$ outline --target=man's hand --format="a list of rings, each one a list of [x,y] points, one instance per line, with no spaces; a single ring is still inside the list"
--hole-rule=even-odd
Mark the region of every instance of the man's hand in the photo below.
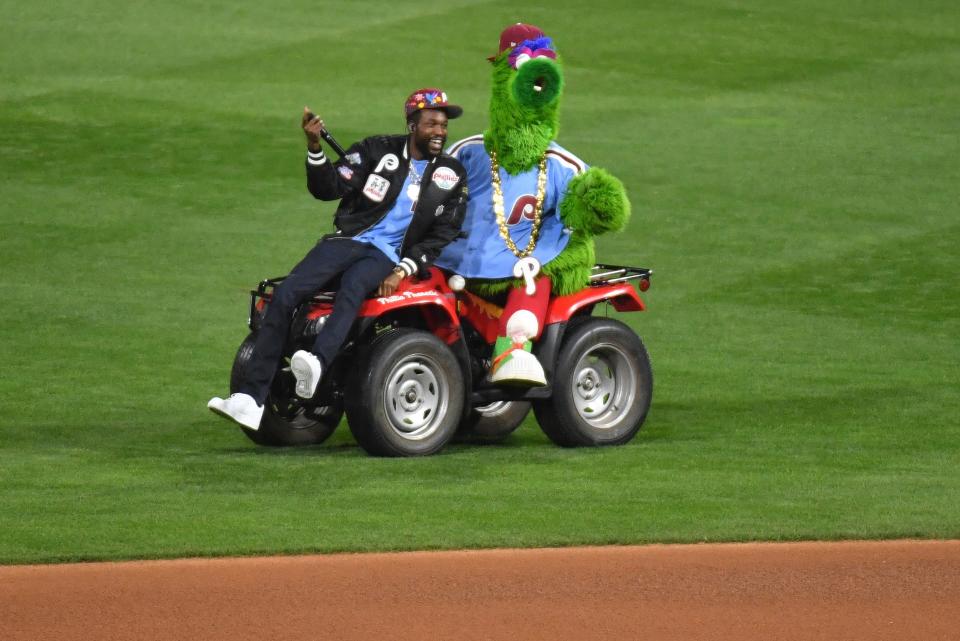
[[[320,151],[320,133],[325,127],[323,120],[312,112],[309,108],[305,105],[302,120],[302,127],[306,135],[308,146],[311,151]]]
[[[394,272],[387,276],[378,287],[378,296],[383,297],[392,295],[395,292],[403,278],[402,276]]]

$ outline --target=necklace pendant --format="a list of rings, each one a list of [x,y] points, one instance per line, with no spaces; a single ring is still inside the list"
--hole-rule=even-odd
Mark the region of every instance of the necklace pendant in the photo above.
[[[406,190],[406,193],[410,200],[416,202],[418,199],[420,191],[420,184],[409,184]]]
[[[525,283],[525,292],[528,296],[532,296],[536,291],[535,277],[539,274],[541,265],[538,260],[532,256],[528,256],[519,259],[515,264],[513,270],[514,276],[518,278],[523,278]]]

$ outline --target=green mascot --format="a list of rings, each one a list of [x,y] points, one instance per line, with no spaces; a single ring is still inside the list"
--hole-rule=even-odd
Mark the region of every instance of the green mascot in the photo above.
[[[499,312],[499,329],[491,364],[490,381],[497,384],[546,385],[544,370],[530,349],[542,330],[551,293],[563,296],[580,290],[589,284],[591,269],[595,262],[594,235],[623,229],[629,219],[630,207],[622,182],[601,168],[591,167],[555,142],[559,124],[558,110],[563,87],[562,65],[551,40],[536,26],[518,23],[502,31],[498,54],[488,59],[494,64],[489,128],[483,133],[454,143],[448,151],[466,167],[469,201],[461,238],[448,245],[435,263],[466,278],[468,291],[485,298],[507,295],[505,305]]]

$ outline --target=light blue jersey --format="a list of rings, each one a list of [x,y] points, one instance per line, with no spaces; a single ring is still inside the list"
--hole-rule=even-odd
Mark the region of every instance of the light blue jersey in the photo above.
[[[462,227],[465,236],[452,241],[435,261],[437,265],[469,278],[496,279],[513,278],[513,268],[518,259],[506,245],[500,234],[493,208],[490,158],[484,146],[482,134],[459,141],[451,146],[448,153],[458,159],[466,169],[469,197],[466,215]],[[555,258],[568,244],[570,231],[565,229],[559,215],[559,207],[571,179],[586,170],[587,164],[555,143],[550,143],[547,153],[547,177],[540,232],[533,255],[542,265]],[[539,167],[535,167],[515,177],[500,168],[505,217],[511,238],[520,251],[524,250],[530,237],[535,208]]]
[[[413,216],[413,211],[416,203],[410,199],[407,190],[411,183],[411,177],[409,173],[393,206],[382,219],[368,229],[353,238],[354,241],[365,243],[374,246],[396,263],[400,262],[398,251],[411,221]],[[420,161],[411,159],[411,165],[418,175],[422,177],[429,161],[425,159]]]

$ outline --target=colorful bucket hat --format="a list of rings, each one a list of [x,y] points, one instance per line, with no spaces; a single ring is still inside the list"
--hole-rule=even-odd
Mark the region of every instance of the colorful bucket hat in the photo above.
[[[440,109],[445,111],[449,119],[453,119],[462,115],[463,111],[460,106],[449,103],[445,92],[437,88],[425,88],[414,91],[407,99],[405,103],[405,115],[408,117],[413,113],[422,109]]]

